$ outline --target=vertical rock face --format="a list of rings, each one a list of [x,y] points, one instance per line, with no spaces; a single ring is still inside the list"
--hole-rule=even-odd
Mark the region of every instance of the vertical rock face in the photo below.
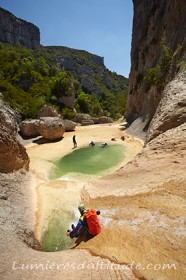
[[[161,45],[161,40],[164,36],[166,38],[166,42],[174,52],[177,48],[178,44],[185,46],[186,44],[186,1],[178,0],[169,0],[171,1],[161,0],[152,1],[146,0],[133,0],[134,10],[132,44],[131,57],[131,68],[129,86],[129,94],[127,106],[126,118],[129,123],[133,122],[136,118],[140,117],[151,120],[155,112],[161,97],[161,93],[156,88],[152,88],[147,91],[144,85],[144,77],[147,69],[154,67],[159,63],[162,54]]]
[[[147,141],[149,141],[168,130],[175,128],[186,122],[186,65],[175,78],[169,83],[167,85],[162,95],[162,98],[159,104],[155,114],[152,120],[149,128],[147,137]]]
[[[0,8],[0,41],[9,43],[15,45],[22,45],[26,47],[34,49],[38,49],[40,46],[40,32],[38,27],[37,27],[33,24],[25,21],[21,19],[17,18],[12,14],[4,9]]]
[[[9,173],[22,168],[26,170],[30,169],[29,168],[29,161],[30,161],[25,149],[19,142],[16,138],[17,130],[17,125],[14,112],[0,97],[0,172],[5,173]]]
[[[17,125],[15,113],[3,100],[0,96],[0,125],[2,125],[6,127],[13,135],[16,135],[17,133]]]
[[[22,168],[26,170],[30,169],[29,168],[29,161],[30,161],[25,148],[19,143],[14,135],[10,133],[10,131],[6,128],[0,125],[0,172],[3,173],[9,173]]]

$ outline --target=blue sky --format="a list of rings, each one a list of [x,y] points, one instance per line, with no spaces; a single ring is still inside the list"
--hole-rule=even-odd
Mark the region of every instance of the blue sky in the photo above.
[[[55,0],[51,1],[43,0],[34,0],[30,1],[22,0],[0,0],[0,7],[4,8],[11,12],[17,17],[33,23],[40,28],[41,44],[45,46],[64,46],[88,51],[89,52],[104,57],[105,66],[110,70],[122,75],[128,77],[130,70],[130,57],[133,9],[132,0]]]

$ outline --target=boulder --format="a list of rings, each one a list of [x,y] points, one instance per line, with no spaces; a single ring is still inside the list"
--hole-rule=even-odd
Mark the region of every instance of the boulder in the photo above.
[[[44,118],[40,118],[36,124],[37,129],[41,136],[42,135],[45,139],[52,140],[57,140],[62,138],[65,131],[65,126],[64,126],[62,118],[56,117],[46,117]]]
[[[67,119],[63,119],[63,121],[62,121],[64,125],[65,129],[65,132],[74,131],[76,126],[76,123],[72,121]]]
[[[19,126],[21,132],[23,136],[28,137],[35,137],[40,135],[37,129],[36,124],[39,121],[34,119],[32,120],[26,120],[21,122]]]
[[[16,135],[17,131],[17,126],[16,115],[14,111],[0,98],[0,125],[5,126],[9,131],[15,135]]]
[[[98,123],[101,124],[109,123],[113,123],[113,121],[110,117],[104,116],[103,116],[99,118]]]
[[[82,120],[81,123],[82,126],[91,125],[95,124],[93,123],[95,122],[91,119],[89,120]]]
[[[78,113],[76,116],[76,122],[81,123],[83,121],[91,120],[91,119],[90,115],[82,113]]]
[[[25,147],[22,146],[16,138],[14,134],[9,132],[11,131],[5,127],[1,125],[0,128],[0,172],[5,173],[9,173],[18,170],[22,168],[26,170],[30,169],[29,168],[29,160],[30,162],[28,155],[27,155]]]
[[[60,115],[53,107],[48,105],[44,105],[41,109],[38,115],[38,118],[45,117],[60,117]]]
[[[93,117],[92,119],[94,123],[95,124],[99,124],[99,118],[97,117]]]

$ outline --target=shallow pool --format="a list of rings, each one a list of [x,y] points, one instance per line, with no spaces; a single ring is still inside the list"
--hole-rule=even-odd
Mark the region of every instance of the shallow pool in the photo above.
[[[111,144],[102,148],[101,143],[96,143],[96,145],[92,147],[89,146],[73,150],[73,152],[53,162],[54,167],[52,169],[50,175],[50,179],[53,180],[53,185],[49,188],[44,187],[39,191],[43,192],[43,200],[46,199],[46,202],[42,202],[46,205],[48,204],[47,210],[48,216],[45,221],[48,224],[42,233],[41,240],[42,251],[58,251],[70,248],[73,243],[72,239],[66,236],[66,232],[72,223],[76,224],[79,217],[79,213],[77,209],[78,201],[74,209],[71,200],[75,196],[77,196],[75,181],[83,179],[89,179],[93,176],[100,176],[107,174],[115,169],[117,169],[123,160],[125,155],[125,149],[124,145],[116,144]],[[62,181],[58,181],[59,177]],[[76,179],[73,184],[74,177]],[[68,181],[64,180],[68,178]]]
[[[110,144],[103,148],[100,143],[99,143],[92,147],[91,146],[80,148],[56,161],[53,161],[54,166],[51,171],[50,175],[50,179],[55,179],[60,178],[64,179],[66,178],[70,179],[75,178],[81,178],[81,175],[87,175],[90,179],[92,175],[103,175],[107,173],[115,167],[116,168],[122,162],[125,153],[125,149],[123,145],[117,144]]]
[[[74,218],[74,214],[69,212],[70,213],[66,213],[64,212],[61,214],[59,213],[53,216],[48,222],[47,230],[43,233],[41,241],[41,246],[42,250],[48,252],[65,250],[70,248],[73,243],[72,239],[66,236],[67,229],[69,229],[69,221],[73,222]]]

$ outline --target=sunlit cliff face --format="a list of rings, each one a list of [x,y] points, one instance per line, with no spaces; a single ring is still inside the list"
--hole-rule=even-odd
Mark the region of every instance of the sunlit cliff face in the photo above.
[[[131,61],[131,67],[129,83],[129,92],[127,106],[126,116],[129,123],[133,122],[136,118],[141,117],[141,118],[151,120],[155,112],[161,97],[161,92],[155,88],[153,88],[146,90],[145,83],[145,77],[147,69],[157,66],[160,61],[162,54],[162,39],[164,38],[166,43],[174,53],[179,45],[183,46],[186,41],[186,32],[184,26],[186,26],[186,6],[181,0],[175,1],[159,1],[133,0],[134,6],[133,31],[132,36]]]

